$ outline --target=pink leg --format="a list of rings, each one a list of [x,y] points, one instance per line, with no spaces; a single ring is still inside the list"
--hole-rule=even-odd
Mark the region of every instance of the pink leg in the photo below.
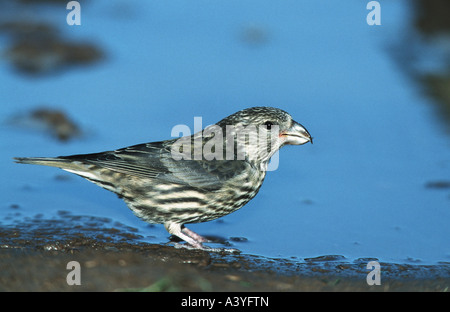
[[[182,225],[177,223],[172,222],[168,222],[164,224],[164,225],[167,231],[171,234],[176,236],[180,238],[186,242],[193,247],[199,249],[204,249],[204,247],[201,240],[198,241],[195,236],[202,237],[201,236],[189,230],[188,229],[188,233],[184,233],[182,232],[185,232],[186,228],[182,229]],[[193,236],[192,238],[189,234],[191,232],[195,234],[194,238]]]
[[[208,242],[209,240],[202,236],[183,226],[181,230],[184,233],[195,240],[195,241],[203,243],[204,242]]]
[[[200,235],[190,230],[178,223],[172,222],[166,222],[164,225],[167,230],[170,234],[174,235],[180,238],[186,242],[191,246],[190,248],[198,249],[215,252],[220,252],[239,253],[239,250],[233,249],[215,248],[211,248],[207,246],[203,246],[202,242],[208,242],[208,240]],[[180,245],[186,248],[185,245]]]

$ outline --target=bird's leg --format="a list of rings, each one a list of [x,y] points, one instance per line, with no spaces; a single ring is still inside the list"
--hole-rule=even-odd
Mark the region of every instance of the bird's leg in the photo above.
[[[195,248],[200,249],[204,249],[204,246],[202,245],[202,241],[197,240],[196,237],[191,237],[188,233],[193,233],[197,236],[202,238],[201,236],[193,232],[189,230],[187,234],[183,233],[183,230],[186,230],[186,228],[182,229],[182,225],[178,223],[172,222],[166,222],[164,225],[167,231],[171,234],[176,236],[180,238]]]
[[[239,253],[241,252],[236,249],[214,248],[209,247],[202,244],[202,242],[207,242],[208,240],[200,235],[190,230],[178,223],[172,222],[166,222],[164,225],[167,231],[171,234],[176,236],[180,238],[190,245],[180,245],[180,247],[191,249],[197,249],[214,252]]]
[[[181,231],[198,242],[202,242],[201,243],[205,242],[209,242],[209,240],[202,236],[189,229],[184,226],[183,225]]]

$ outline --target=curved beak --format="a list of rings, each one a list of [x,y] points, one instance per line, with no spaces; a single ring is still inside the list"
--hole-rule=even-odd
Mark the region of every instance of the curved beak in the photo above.
[[[300,145],[310,142],[313,143],[312,137],[311,136],[309,132],[300,124],[294,121],[293,120],[292,126],[288,129],[287,130],[282,132],[281,134],[285,139],[285,144]]]

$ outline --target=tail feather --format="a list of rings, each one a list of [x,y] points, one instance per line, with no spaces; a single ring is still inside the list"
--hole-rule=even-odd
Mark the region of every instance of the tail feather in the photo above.
[[[96,165],[86,163],[81,160],[74,160],[70,157],[54,157],[56,158],[48,157],[15,157],[14,159],[16,163],[27,164],[44,165],[46,166],[57,167],[80,176],[106,189],[114,192],[120,195],[112,183],[107,181],[108,179],[108,174],[105,181],[102,176],[101,171],[91,169]]]
[[[71,169],[75,170],[80,168],[80,165],[75,162],[69,161],[65,159],[56,157],[15,157],[14,159],[16,163],[27,164],[43,165],[47,166],[56,167],[63,169]]]

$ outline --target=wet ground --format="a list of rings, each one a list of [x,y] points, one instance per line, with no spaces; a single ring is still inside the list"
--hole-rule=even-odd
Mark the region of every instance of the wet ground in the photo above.
[[[240,253],[222,253],[176,248],[177,243],[169,240],[167,245],[144,243],[138,230],[107,218],[75,215],[61,210],[54,219],[43,219],[41,215],[0,228],[0,291],[217,291],[221,292],[236,291],[430,291],[448,292],[450,284],[450,263],[432,265],[380,263],[380,285],[369,286],[366,279],[368,274],[367,263],[378,259],[363,258],[352,261],[340,255],[330,255],[301,259],[270,258]],[[68,285],[67,278],[76,268],[67,266],[70,261],[77,261],[80,265],[79,277],[81,285]],[[233,245],[233,238],[219,242],[225,248]],[[10,207],[13,215],[18,215],[20,207]]]

